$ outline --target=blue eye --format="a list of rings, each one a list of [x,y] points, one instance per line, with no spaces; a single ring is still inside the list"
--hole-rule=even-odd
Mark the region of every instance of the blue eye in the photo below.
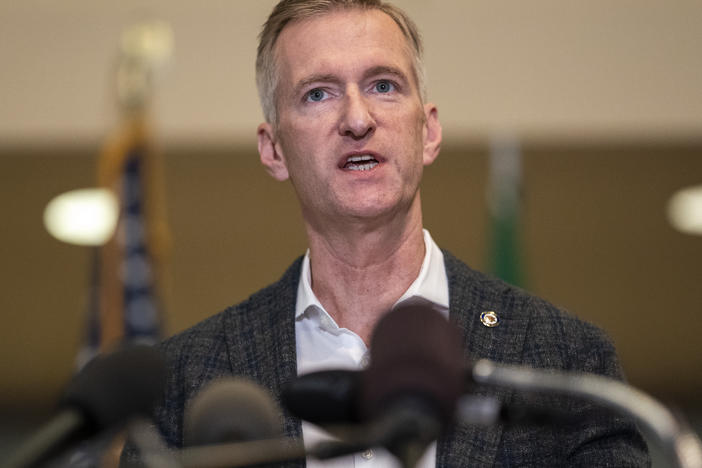
[[[308,92],[307,95],[306,99],[309,101],[315,102],[319,102],[323,100],[327,97],[327,93],[323,90],[318,88],[315,88]]]
[[[375,90],[380,93],[388,93],[394,90],[395,86],[390,82],[386,80],[380,80],[382,81],[378,81],[375,85]]]

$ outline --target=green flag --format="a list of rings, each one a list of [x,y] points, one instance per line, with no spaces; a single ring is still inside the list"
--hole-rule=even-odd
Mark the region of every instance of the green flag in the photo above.
[[[518,286],[524,286],[525,279],[522,267],[521,248],[521,227],[520,218],[522,157],[518,140],[513,137],[502,137],[492,138],[490,146],[488,188],[487,196],[490,220],[489,249],[488,269],[491,273],[509,283]]]

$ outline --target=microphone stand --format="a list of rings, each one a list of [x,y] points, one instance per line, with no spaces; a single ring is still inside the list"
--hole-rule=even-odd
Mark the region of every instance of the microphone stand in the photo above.
[[[1,465],[5,468],[21,468],[35,466],[44,461],[52,455],[54,451],[52,449],[57,447],[68,438],[68,435],[81,427],[83,420],[78,412],[72,411],[63,411],[28,440],[21,444],[18,450],[7,460]]]
[[[273,463],[305,458],[306,453],[301,441],[279,438],[261,440],[189,447],[182,449],[178,454],[178,458],[182,467],[214,468],[223,467],[240,467],[264,463]]]
[[[598,375],[575,373],[569,373],[497,364],[485,359],[475,362],[472,371],[472,377],[474,382],[523,390],[552,392],[578,396],[591,400],[630,416],[636,420],[647,434],[664,448],[665,452],[678,468],[702,468],[702,444],[699,438],[685,423],[674,416],[672,412],[659,402],[645,393],[621,382]]]
[[[331,432],[342,436],[342,440],[321,442],[306,450],[301,440],[281,437],[269,439],[188,447],[173,453],[177,460],[177,466],[184,468],[227,468],[241,467],[263,463],[271,463],[303,459],[308,456],[324,460],[359,452],[372,446],[384,446],[397,456],[404,467],[413,468],[423,453],[430,441],[434,439],[439,426],[432,424],[427,427],[427,422],[418,420],[415,414],[408,413],[403,417],[385,420],[357,428],[338,426],[330,428]],[[160,468],[161,465],[150,464],[149,468]]]

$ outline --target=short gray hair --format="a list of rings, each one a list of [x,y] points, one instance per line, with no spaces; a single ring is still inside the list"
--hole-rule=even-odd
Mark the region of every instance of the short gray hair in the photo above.
[[[422,101],[426,100],[425,72],[423,62],[423,49],[422,40],[417,26],[406,13],[397,7],[381,0],[281,0],[275,7],[267,19],[259,36],[256,64],[256,79],[259,96],[266,121],[270,123],[277,123],[276,100],[276,94],[278,82],[278,73],[275,59],[274,48],[277,40],[284,27],[292,22],[310,18],[331,12],[336,9],[355,9],[378,10],[390,16],[400,28],[412,52],[414,73]]]

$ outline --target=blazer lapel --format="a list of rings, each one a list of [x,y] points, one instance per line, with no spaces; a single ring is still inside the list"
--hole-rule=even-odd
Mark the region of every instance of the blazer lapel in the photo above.
[[[234,374],[247,376],[267,388],[280,403],[281,387],[297,375],[295,335],[295,310],[297,287],[300,271],[301,259],[297,259],[278,282],[252,296],[243,306],[240,314],[231,314],[226,327],[226,338],[230,361]],[[284,408],[283,416],[286,435],[297,438],[301,437],[301,424],[298,418],[293,418]]]
[[[513,301],[507,285],[472,270],[449,253],[444,251],[444,259],[449,282],[449,316],[462,330],[465,342],[465,358],[468,363],[484,358],[501,362],[520,363],[528,322],[529,313],[522,313],[528,306]],[[466,466],[469,460],[475,466],[493,466],[502,433],[502,425],[488,427],[463,424],[459,421],[453,429],[438,440],[437,467]],[[494,397],[505,403],[511,399],[511,391],[500,389],[475,386],[470,393],[473,395]],[[492,310],[500,319],[499,325],[494,327],[485,326],[481,320],[481,313]]]

